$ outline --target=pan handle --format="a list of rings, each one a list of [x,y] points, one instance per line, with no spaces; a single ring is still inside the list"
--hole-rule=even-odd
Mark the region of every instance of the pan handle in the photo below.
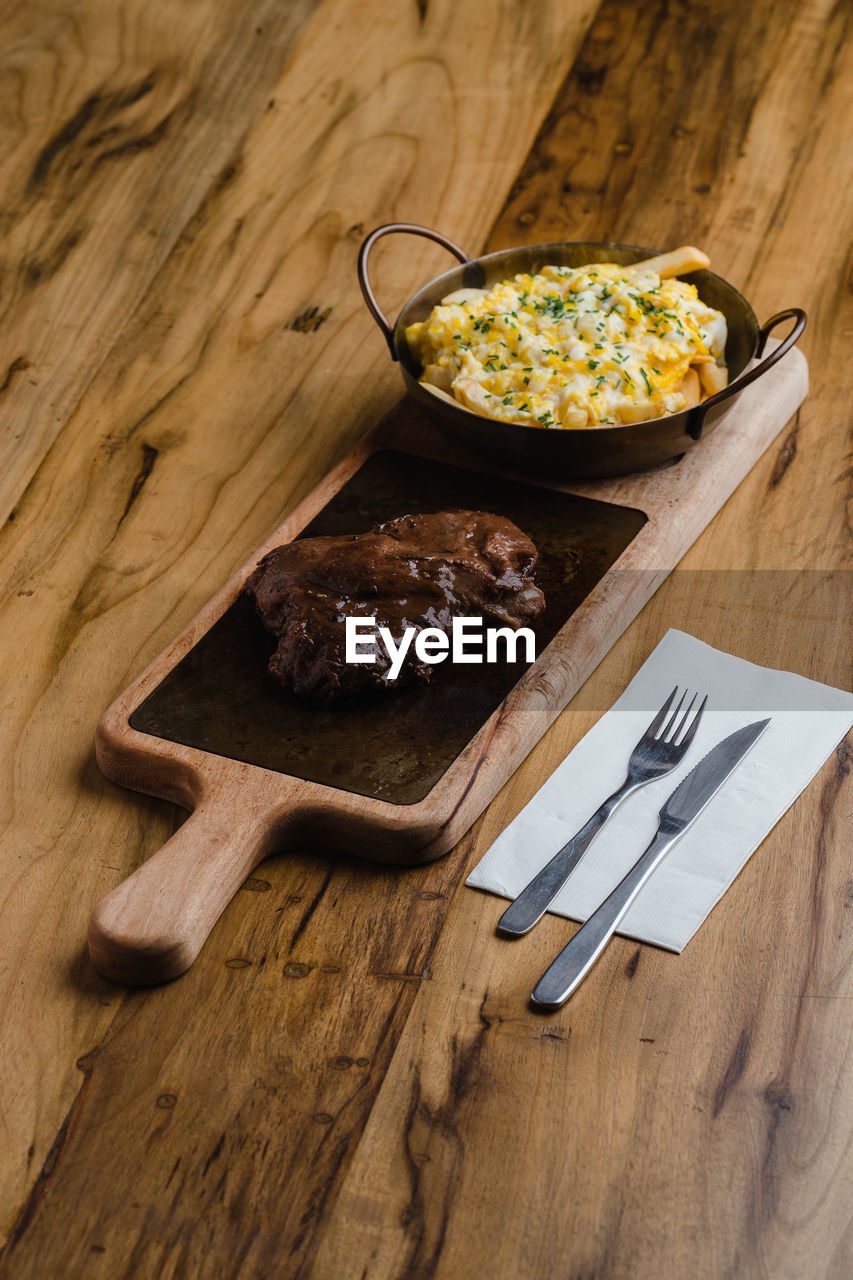
[[[728,386],[691,410],[687,422],[686,431],[695,441],[701,437],[706,413],[712,408],[741,391],[744,387],[757,379],[782,358],[799,339],[806,326],[806,312],[799,308],[788,308],[774,315],[760,328],[756,354],[759,359],[763,355],[770,332],[779,324],[791,318],[796,322],[784,339],[771,353],[752,369],[737,378]]]
[[[393,328],[378,304],[368,276],[368,257],[372,248],[377,241],[388,234],[401,232],[421,236],[434,241],[450,251],[463,264],[468,262],[469,258],[458,245],[437,231],[417,224],[395,222],[382,225],[371,232],[362,243],[358,257],[358,279],[368,309],[384,334],[393,360],[397,361],[393,338]]]

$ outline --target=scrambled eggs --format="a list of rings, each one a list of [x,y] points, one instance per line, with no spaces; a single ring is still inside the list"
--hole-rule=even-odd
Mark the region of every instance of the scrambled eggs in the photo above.
[[[550,428],[577,428],[635,422],[675,412],[698,402],[713,373],[724,378],[725,316],[701,302],[695,286],[678,279],[662,279],[653,271],[602,263],[575,268],[546,266],[536,275],[519,274],[486,290],[462,289],[444,298],[426,320],[406,327],[407,342],[425,369],[421,381],[447,392],[469,409],[494,419]]]

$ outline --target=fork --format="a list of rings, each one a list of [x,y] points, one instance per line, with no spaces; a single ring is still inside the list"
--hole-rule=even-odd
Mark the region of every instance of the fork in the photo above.
[[[594,838],[614,811],[633,791],[667,774],[681,762],[693,740],[708,700],[706,695],[691,722],[687,724],[698,695],[694,694],[682,715],[682,710],[689,691],[685,691],[666,724],[667,718],[678,693],[676,686],[635,747],[630,757],[626,779],[622,786],[605,801],[581,829],[559,851],[524,889],[503,914],[496,927],[504,936],[521,937],[536,924],[580,860]]]

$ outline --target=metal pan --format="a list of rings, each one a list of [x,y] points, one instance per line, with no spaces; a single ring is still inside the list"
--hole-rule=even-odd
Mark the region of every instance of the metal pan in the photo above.
[[[750,304],[731,284],[707,269],[689,275],[702,300],[725,315],[728,328],[726,355],[730,385],[693,408],[638,423],[577,429],[550,429],[497,421],[437,398],[420,384],[421,365],[409,349],[404,332],[408,325],[425,319],[443,296],[461,287],[487,287],[520,273],[535,273],[547,264],[574,267],[593,262],[612,262],[624,265],[654,256],[661,251],[614,243],[564,242],[518,247],[470,259],[461,248],[437,231],[411,223],[388,223],[368,234],[360,249],[358,263],[359,280],[367,306],[385,336],[393,361],[398,361],[409,393],[437,424],[476,447],[484,456],[509,460],[532,472],[546,471],[557,478],[591,478],[637,472],[683,455],[714,427],[731,398],[770,369],[798,340],[806,325],[806,313],[797,307],[781,310],[760,327]],[[370,250],[382,236],[401,232],[425,237],[447,248],[462,264],[430,280],[405,303],[393,327],[379,307],[367,274]],[[773,329],[786,320],[795,321],[782,343],[764,357],[767,339]]]

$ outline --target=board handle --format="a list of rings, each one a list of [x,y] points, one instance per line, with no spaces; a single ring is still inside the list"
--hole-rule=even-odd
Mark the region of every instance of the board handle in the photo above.
[[[114,981],[131,985],[155,985],[179,976],[192,964],[221,913],[247,877],[275,845],[279,825],[272,814],[249,802],[242,817],[235,813],[235,805],[202,800],[164,846],[96,905],[90,918],[88,932],[89,953],[97,972]]]

